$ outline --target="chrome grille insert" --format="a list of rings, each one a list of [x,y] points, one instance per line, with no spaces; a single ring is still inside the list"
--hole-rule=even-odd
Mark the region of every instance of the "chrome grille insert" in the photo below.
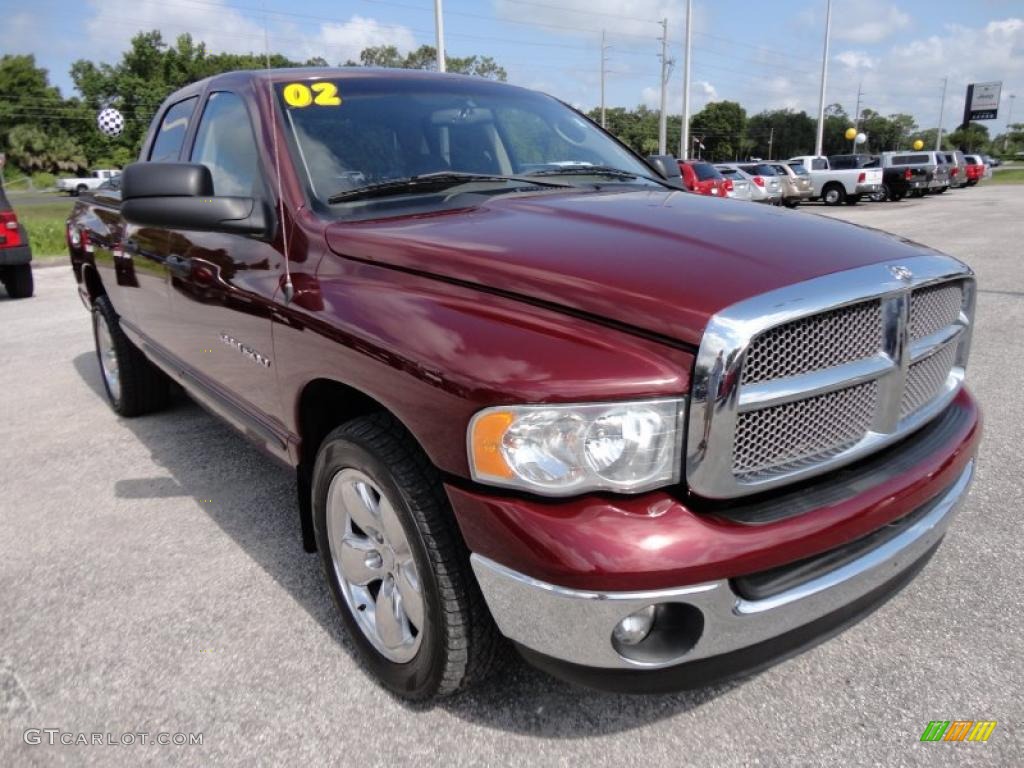
[[[763,478],[823,461],[855,445],[870,428],[878,405],[878,385],[874,380],[863,384],[784,404],[741,413],[738,417],[733,465],[735,475],[745,480]]]
[[[881,301],[875,300],[824,313],[773,328],[757,336],[751,345],[743,371],[742,383],[746,384],[798,375],[855,361],[872,355],[881,347],[882,331]]]
[[[830,275],[774,291],[731,306],[711,319],[698,353],[691,396],[687,453],[687,478],[694,492],[713,498],[742,496],[823,472],[883,447],[930,420],[954,397],[961,384],[969,346],[974,297],[973,275],[965,265],[948,257],[927,254],[896,263],[872,265]]]
[[[911,340],[916,341],[956,323],[963,306],[963,283],[959,282],[941,284],[917,290],[912,293],[910,304],[909,333]]]
[[[955,343],[949,343],[931,355],[911,364],[907,372],[906,385],[901,401],[900,418],[906,418],[940,394],[955,363],[957,348]]]

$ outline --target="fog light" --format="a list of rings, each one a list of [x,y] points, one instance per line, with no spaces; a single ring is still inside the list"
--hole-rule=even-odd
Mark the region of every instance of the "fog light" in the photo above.
[[[613,631],[613,636],[619,643],[629,646],[637,645],[647,637],[653,625],[655,614],[655,606],[651,605],[624,618],[616,625]]]

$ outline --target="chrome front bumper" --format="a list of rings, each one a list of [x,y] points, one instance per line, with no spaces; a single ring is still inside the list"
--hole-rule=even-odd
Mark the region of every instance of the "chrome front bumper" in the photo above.
[[[476,553],[471,556],[471,563],[490,610],[503,635],[533,651],[560,661],[594,668],[647,670],[663,668],[729,653],[784,634],[838,610],[887,583],[919,561],[942,539],[973,478],[973,460],[927,513],[901,533],[853,561],[784,592],[759,600],[745,600],[734,592],[728,579],[668,589],[637,592],[591,592],[560,587],[520,574]],[[703,632],[694,646],[680,655],[655,662],[634,660],[621,655],[612,645],[612,630],[621,619],[647,606],[664,603],[685,603],[700,610],[704,618]]]

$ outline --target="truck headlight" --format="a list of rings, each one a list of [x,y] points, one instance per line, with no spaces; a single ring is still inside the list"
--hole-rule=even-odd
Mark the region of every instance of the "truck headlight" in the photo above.
[[[501,406],[480,411],[471,420],[468,432],[469,463],[473,479],[482,483],[520,489],[544,495],[563,496],[598,490],[637,492],[678,482],[681,475],[684,398],[594,404]]]

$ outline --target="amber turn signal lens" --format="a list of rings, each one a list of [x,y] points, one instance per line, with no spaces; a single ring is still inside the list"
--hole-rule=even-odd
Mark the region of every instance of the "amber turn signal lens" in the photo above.
[[[506,411],[493,411],[480,416],[474,421],[471,442],[474,465],[478,474],[499,478],[512,478],[515,474],[505,460],[501,450],[502,437],[514,420],[514,415]]]

